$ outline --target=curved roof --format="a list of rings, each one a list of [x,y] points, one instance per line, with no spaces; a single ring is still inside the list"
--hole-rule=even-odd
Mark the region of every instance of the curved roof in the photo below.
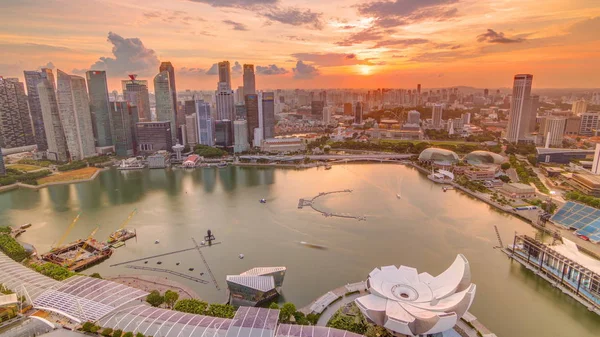
[[[2,284],[7,288],[15,292],[21,292],[24,288],[28,302],[34,300],[43,292],[61,283],[57,281],[41,274],[16,262],[0,251],[0,284]]]
[[[443,332],[452,328],[460,317],[466,313],[474,298],[476,287],[470,283],[471,276],[469,264],[465,257],[459,254],[452,265],[440,275],[434,277],[427,273],[418,274],[415,268],[403,266],[398,267],[388,266],[374,269],[369,276],[368,282],[370,294],[354,300],[363,314],[379,325],[398,333],[408,335],[425,335]]]
[[[454,152],[446,149],[438,148],[427,148],[421,152],[418,159],[421,161],[427,161],[444,162],[455,163],[459,161],[459,156]]]
[[[504,163],[506,160],[506,158],[496,153],[487,151],[473,151],[465,156],[465,160],[471,165],[492,164],[496,164],[498,165]]]
[[[318,326],[305,326],[301,325],[281,324],[277,330],[276,337],[362,337],[362,335],[343,330],[333,328]]]

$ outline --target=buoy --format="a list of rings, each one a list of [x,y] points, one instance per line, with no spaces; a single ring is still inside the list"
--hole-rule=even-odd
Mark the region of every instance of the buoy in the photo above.
[[[244,254],[239,254],[239,258],[242,259],[244,258]]]
[[[189,268],[189,271],[193,271],[195,269],[193,268]]]
[[[176,265],[180,265],[179,261],[178,263],[177,261]]]
[[[159,264],[159,265],[163,263],[160,261],[158,261],[157,264]]]
[[[155,244],[158,244],[160,241],[159,240],[155,240]]]

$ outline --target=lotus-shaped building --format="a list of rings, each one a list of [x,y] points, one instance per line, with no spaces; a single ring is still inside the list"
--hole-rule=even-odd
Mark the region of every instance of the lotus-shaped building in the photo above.
[[[370,294],[357,298],[355,302],[365,316],[376,324],[384,327],[395,334],[411,336],[433,334],[443,332],[453,328],[459,318],[465,314],[474,300],[476,286],[472,284],[469,263],[463,255],[459,254],[453,264],[445,271],[436,277],[425,272],[419,274],[415,268],[403,266],[399,267],[389,266],[374,269],[369,275],[367,286]]]

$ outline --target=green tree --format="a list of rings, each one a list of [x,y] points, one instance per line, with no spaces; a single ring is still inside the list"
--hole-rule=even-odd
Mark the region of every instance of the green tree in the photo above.
[[[176,292],[169,290],[167,290],[164,295],[164,301],[166,305],[170,308],[172,308],[175,304],[177,301],[179,297],[179,294]]]
[[[305,313],[299,312],[301,311],[297,311],[293,313],[293,314],[296,324],[301,325],[310,325],[310,323],[304,314]]]
[[[280,322],[285,322],[283,323],[289,322],[292,315],[296,312],[296,308],[294,304],[293,303],[285,302],[281,308],[280,313]]]
[[[308,321],[309,321],[311,325],[317,325],[317,323],[319,319],[320,315],[319,314],[311,313],[306,316],[306,317]]]
[[[215,317],[226,318],[233,318],[235,315],[236,310],[233,306],[226,304],[216,304],[212,303],[209,307],[206,313],[206,315]]]
[[[158,307],[162,304],[164,303],[164,297],[160,295],[160,294],[157,290],[153,290],[147,297],[146,300],[150,305],[154,307]]]
[[[502,164],[501,165],[501,169],[504,170],[508,170],[511,166],[511,164],[507,162],[506,162]]]
[[[272,309],[279,310],[279,306],[276,302],[272,302],[269,306],[269,309]]]
[[[106,328],[102,331],[101,335],[105,337],[110,337],[112,335],[113,331],[113,329],[111,328]]]
[[[122,337],[134,337],[133,332],[128,332],[124,334],[123,333]]]
[[[195,299],[183,299],[178,301],[177,301],[173,308],[173,310],[189,313],[196,314],[205,315],[207,307],[208,307],[208,303]]]
[[[116,330],[114,330],[112,336],[113,337],[122,337],[123,332],[121,331],[123,330],[118,329]]]
[[[90,275],[90,277],[95,278],[102,279],[101,275],[98,273],[94,273]]]
[[[95,325],[93,323],[88,321],[83,324],[81,329],[86,332],[91,332],[91,328]]]
[[[139,332],[136,334],[136,337],[145,337],[143,333]]]

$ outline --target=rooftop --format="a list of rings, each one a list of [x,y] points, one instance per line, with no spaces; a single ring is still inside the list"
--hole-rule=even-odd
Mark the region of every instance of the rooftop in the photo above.
[[[555,148],[551,148],[537,147],[536,150],[538,154],[546,154],[567,153],[574,153],[589,154],[593,154],[595,150],[579,149],[573,149]]]
[[[591,257],[580,252],[576,244],[573,242],[564,238],[563,239],[563,244],[561,245],[550,246],[551,249],[581,265],[595,273],[600,274],[600,261]]]
[[[226,275],[226,281],[234,283],[264,292],[270,291],[275,288],[275,284],[273,276],[243,275]]]

